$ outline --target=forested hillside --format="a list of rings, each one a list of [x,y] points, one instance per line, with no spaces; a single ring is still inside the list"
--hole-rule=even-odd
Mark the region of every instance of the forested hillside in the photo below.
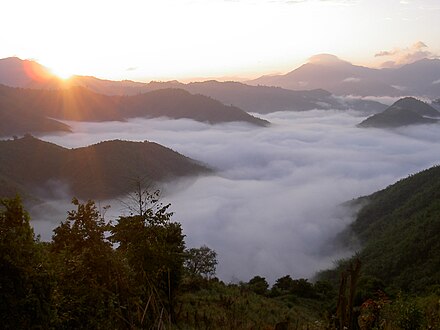
[[[179,177],[204,174],[210,172],[208,168],[170,149],[151,142],[133,142],[116,140],[103,142],[90,146],[76,149],[67,149],[38,139],[28,135],[19,139],[0,141],[0,182],[5,182],[0,187],[0,196],[13,196],[18,192],[25,194],[43,194],[47,197],[65,187],[68,194],[86,199],[111,198],[129,193],[135,186],[136,179],[153,183],[161,182]]]
[[[440,166],[436,166],[400,181],[381,191],[355,202],[368,202],[365,206],[361,208],[354,223],[350,227],[350,232],[360,239],[362,246],[359,256],[363,263],[363,271],[365,275],[373,276],[382,281],[386,287],[413,293],[430,292],[435,285],[440,285],[440,241],[438,237],[440,230]]]
[[[353,307],[362,322],[367,325],[366,330],[374,326],[380,329],[437,329],[440,325],[439,303],[440,291],[440,241],[438,237],[440,230],[440,165],[431,168],[405,178],[388,187],[369,196],[362,197],[347,203],[351,207],[359,208],[355,221],[337,238],[341,244],[360,246],[356,255],[350,259],[338,261],[334,269],[320,272],[317,277],[320,281],[330,281],[335,286],[343,287],[344,280],[354,288]],[[355,263],[360,266],[360,273],[353,272]]]
[[[400,181],[381,191],[351,202],[352,206],[361,207],[356,220],[340,238],[346,242],[355,234],[364,247],[350,260],[340,261],[337,269],[320,273],[319,281],[311,282],[303,278],[295,279],[288,275],[278,278],[271,288],[264,277],[255,276],[247,282],[225,284],[214,277],[217,261],[215,252],[207,247],[185,249],[184,237],[180,224],[171,220],[170,206],[161,204],[158,191],[137,190],[131,216],[121,216],[115,223],[108,223],[92,201],[83,203],[73,198],[74,208],[55,230],[51,243],[42,243],[34,236],[28,215],[21,205],[20,199],[2,199],[0,206],[0,287],[2,298],[0,302],[0,315],[6,329],[41,327],[50,328],[98,329],[102,328],[135,329],[157,327],[193,329],[207,328],[220,329],[280,329],[378,329],[437,329],[440,325],[438,310],[439,284],[439,261],[440,167],[437,166]],[[52,146],[54,154],[64,151],[61,147]]]

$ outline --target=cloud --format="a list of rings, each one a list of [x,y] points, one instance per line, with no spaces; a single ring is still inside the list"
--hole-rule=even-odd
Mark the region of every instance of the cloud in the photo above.
[[[76,133],[63,136],[46,136],[45,139],[69,147],[86,145],[105,139],[122,139],[155,141],[216,168],[218,172],[214,175],[167,184],[163,187],[164,199],[172,204],[175,220],[181,222],[186,236],[187,246],[191,247],[206,244],[217,251],[219,256],[218,276],[225,281],[237,279],[246,281],[255,275],[265,276],[271,282],[289,273],[293,277],[310,277],[317,271],[331,266],[334,260],[349,255],[354,251],[328,249],[328,242],[352,221],[351,210],[342,209],[340,203],[381,189],[401,178],[438,163],[438,157],[434,152],[440,137],[440,125],[420,126],[392,131],[355,128],[363,118],[353,112],[326,111],[278,112],[264,117],[274,124],[268,128],[257,128],[243,124],[209,125],[188,120],[144,119],[131,120],[125,123],[71,123]],[[109,201],[112,206],[110,212],[115,218],[121,210],[116,201]],[[65,219],[65,209],[61,214]]]
[[[345,82],[360,82],[361,80],[360,78],[352,77],[347,77],[349,78],[346,78],[342,81]]]
[[[355,96],[352,95],[348,96],[338,96],[338,98],[342,100],[346,99],[351,100],[365,100],[376,101],[386,105],[391,105],[403,97],[405,96],[401,96],[394,97],[386,96],[365,96],[367,97]],[[409,95],[407,96],[412,96],[410,95]]]
[[[308,60],[309,63],[318,64],[322,64],[326,65],[331,64],[336,64],[349,63],[349,62],[342,60],[336,56],[331,54],[316,54],[318,55],[311,56]]]
[[[426,58],[437,58],[437,55],[428,50],[428,46],[422,41],[418,41],[411,46],[406,48],[396,48],[392,50],[388,51],[381,51],[375,54],[375,57],[389,57],[390,59],[382,63],[381,67],[386,68],[390,68],[397,67],[417,61]]]
[[[440,84],[440,79],[437,80],[432,82],[432,84]]]

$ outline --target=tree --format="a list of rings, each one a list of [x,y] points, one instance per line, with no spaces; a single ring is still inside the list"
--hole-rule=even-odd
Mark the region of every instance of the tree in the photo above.
[[[248,287],[249,285],[250,290],[260,295],[265,295],[267,292],[269,286],[268,283],[264,277],[256,276],[255,275],[248,283]]]
[[[21,329],[35,327],[42,327],[49,324],[51,312],[51,278],[48,271],[47,260],[45,259],[44,246],[35,239],[34,233],[30,225],[30,219],[28,214],[24,209],[19,196],[11,199],[0,199],[0,311],[1,327],[5,329]]]
[[[139,187],[134,194],[138,203],[137,207],[132,208],[131,216],[121,216],[117,223],[111,227],[111,240],[118,245],[117,251],[125,257],[132,272],[133,280],[138,291],[140,308],[151,306],[147,315],[151,324],[160,324],[164,308],[169,314],[170,318],[174,321],[174,298],[182,277],[184,256],[184,237],[180,223],[170,221],[173,213],[168,211],[170,204],[165,205],[159,202],[159,190],[151,193]],[[156,304],[150,304],[153,299]]]
[[[74,198],[72,202],[77,208],[68,213],[67,219],[54,230],[53,241],[51,248],[55,266],[55,270],[58,282],[56,300],[56,304],[58,315],[58,322],[55,327],[64,328],[110,328],[128,326],[122,317],[124,306],[124,299],[126,287],[123,280],[124,276],[122,272],[123,267],[116,257],[111,244],[105,235],[110,225],[101,217],[93,201],[89,201],[83,204]]]
[[[217,262],[217,253],[205,245],[199,248],[195,248],[187,249],[186,252],[185,268],[190,276],[199,276],[209,278],[215,275]]]
[[[293,280],[292,287],[290,291],[292,293],[299,297],[308,298],[315,298],[317,295],[315,291],[314,287],[312,283],[308,282],[308,280],[303,278],[299,278],[301,279],[297,279]]]
[[[95,202],[90,200],[84,204],[80,203],[78,199],[74,198],[73,197],[72,204],[76,206],[77,210],[69,211],[66,221],[62,222],[54,231],[52,248],[56,251],[68,250],[76,252],[80,252],[92,248],[102,248],[106,249],[111,248],[111,244],[105,237],[105,232],[109,230],[109,225],[100,215],[96,207]]]
[[[280,293],[284,293],[284,294],[289,292],[292,290],[294,283],[294,281],[289,274],[285,276],[280,278],[276,280],[275,284],[273,286],[272,290]]]

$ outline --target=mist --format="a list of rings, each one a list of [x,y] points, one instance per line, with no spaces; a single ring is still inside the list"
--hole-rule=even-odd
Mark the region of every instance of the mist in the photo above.
[[[161,187],[164,201],[172,203],[173,219],[182,223],[188,247],[197,247],[206,244],[217,252],[219,261],[217,275],[224,281],[247,281],[255,275],[265,276],[272,284],[276,278],[289,274],[295,278],[312,276],[318,271],[332,266],[334,260],[351,255],[355,251],[329,249],[329,242],[353,220],[353,211],[342,208],[341,203],[354,198],[372,193],[406,176],[439,163],[438,157],[432,150],[437,150],[440,137],[440,125],[426,125],[402,128],[391,131],[358,128],[354,126],[364,119],[354,112],[328,111],[315,110],[304,112],[279,112],[261,117],[273,123],[269,128],[258,128],[245,124],[236,123],[213,126],[189,120],[145,119],[134,119],[127,122],[87,123],[68,122],[73,128],[74,133],[65,135],[47,135],[43,139],[69,148],[83,146],[111,139],[157,142],[194,159],[200,161],[217,170],[213,175],[167,183]],[[45,239],[51,239],[50,229],[57,225],[71,207],[66,203],[48,202],[54,212],[47,219],[33,221],[35,230]],[[115,219],[122,211],[119,201],[100,201],[101,205],[108,204],[113,206],[106,216]],[[43,219],[40,211],[36,219]]]

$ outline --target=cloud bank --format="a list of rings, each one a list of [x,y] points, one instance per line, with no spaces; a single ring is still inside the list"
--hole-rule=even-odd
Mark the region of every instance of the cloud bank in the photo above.
[[[292,277],[311,277],[317,271],[331,266],[334,260],[354,252],[328,249],[328,242],[352,220],[352,214],[339,205],[343,202],[381,189],[403,177],[438,163],[439,159],[432,151],[437,149],[440,133],[440,125],[421,126],[390,131],[355,128],[363,118],[349,112],[327,111],[279,112],[264,117],[274,124],[268,128],[257,128],[242,124],[232,124],[211,126],[189,120],[137,119],[122,123],[72,123],[75,133],[62,136],[45,136],[46,140],[69,147],[86,145],[106,139],[148,140],[160,143],[188,156],[201,161],[219,170],[215,175],[168,184],[163,187],[164,199],[172,204],[175,220],[182,223],[188,247],[206,244],[217,251],[219,257],[218,276],[225,281],[248,280],[255,275],[265,276],[271,282],[289,273]],[[116,216],[121,210],[116,201],[110,201],[112,208],[107,216]],[[47,230],[49,226],[47,221],[40,229]]]
[[[389,59],[381,65],[384,68],[393,68],[402,66],[406,64],[412,63],[425,58],[438,58],[437,55],[428,50],[428,46],[422,41],[418,41],[411,46],[406,48],[396,48],[390,51],[381,51],[375,54],[375,57],[385,57]]]

